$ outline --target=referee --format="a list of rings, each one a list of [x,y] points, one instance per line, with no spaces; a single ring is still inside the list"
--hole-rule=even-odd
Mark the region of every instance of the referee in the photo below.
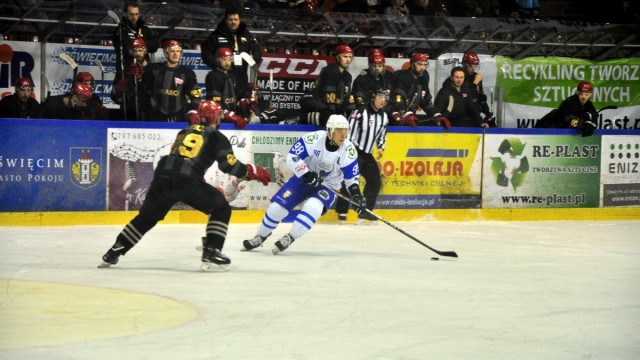
[[[376,88],[371,92],[370,101],[364,106],[353,111],[349,117],[350,129],[349,138],[357,148],[360,174],[366,181],[363,193],[366,200],[366,206],[368,210],[373,210],[381,185],[381,176],[376,161],[382,157],[386,143],[386,134],[389,123],[388,115],[385,110],[388,94],[388,90],[381,88]],[[349,204],[346,200],[338,197],[336,207],[340,224],[344,224],[346,221]],[[365,220],[369,220],[371,225],[377,224],[376,218],[367,212],[363,212],[359,215],[358,224],[365,225]],[[377,146],[377,155],[373,156],[374,146]],[[342,192],[348,194],[343,184]]]

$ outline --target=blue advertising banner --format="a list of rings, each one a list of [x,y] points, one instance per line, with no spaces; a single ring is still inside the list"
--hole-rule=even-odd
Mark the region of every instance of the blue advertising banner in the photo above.
[[[0,131],[3,135],[0,139],[0,211],[50,211],[105,210],[105,167],[106,129],[102,127],[81,126],[81,122],[57,121],[3,120],[0,124]]]

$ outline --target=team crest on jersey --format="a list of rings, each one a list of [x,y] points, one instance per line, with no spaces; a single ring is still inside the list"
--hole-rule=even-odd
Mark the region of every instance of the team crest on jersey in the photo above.
[[[310,134],[305,137],[305,142],[308,143],[314,143],[318,138],[318,134],[312,133],[314,134]]]
[[[349,146],[347,149],[347,155],[348,157],[353,159],[357,157],[357,152],[354,146]]]
[[[102,162],[102,148],[76,148],[72,147],[70,150],[70,164],[71,180],[73,184],[85,190],[98,184],[101,176]]]
[[[175,84],[178,85],[182,85],[184,82],[184,80],[180,78],[176,77],[174,77]]]

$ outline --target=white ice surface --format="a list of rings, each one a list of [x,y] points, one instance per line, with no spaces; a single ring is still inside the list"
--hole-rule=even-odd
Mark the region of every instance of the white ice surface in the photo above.
[[[455,250],[460,258],[430,261],[436,254],[383,223],[376,226],[319,224],[282,254],[274,257],[270,251],[274,241],[289,229],[290,224],[282,224],[264,246],[251,252],[240,252],[242,240],[254,236],[256,225],[231,224],[224,252],[233,259],[230,271],[225,273],[206,273],[199,271],[200,253],[195,250],[205,225],[158,225],[113,268],[97,269],[101,256],[112,244],[122,226],[26,227],[0,227],[0,278],[39,281],[128,290],[171,298],[198,309],[198,316],[186,324],[153,332],[96,341],[84,341],[0,351],[0,359],[227,359],[335,359],[358,360],[387,359],[608,359],[640,360],[640,222],[397,222],[399,227],[437,250]],[[72,313],[74,301],[54,305]],[[11,305],[5,288],[1,306]],[[101,332],[100,325],[85,331]],[[69,324],[60,324],[60,331],[64,331]]]

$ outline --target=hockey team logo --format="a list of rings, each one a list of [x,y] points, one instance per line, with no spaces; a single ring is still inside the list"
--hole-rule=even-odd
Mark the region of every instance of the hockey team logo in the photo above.
[[[101,177],[102,161],[102,148],[70,148],[70,164],[71,180],[73,184],[85,190],[94,186],[98,183]]]
[[[357,157],[357,152],[355,148],[356,147],[350,146],[347,149],[347,153],[348,157],[352,159]]]
[[[529,170],[529,165],[527,157],[522,155],[524,150],[525,145],[517,138],[504,139],[497,150],[501,155],[497,157],[491,157],[491,172],[496,180],[496,184],[503,187],[512,186],[514,190],[523,185]]]

